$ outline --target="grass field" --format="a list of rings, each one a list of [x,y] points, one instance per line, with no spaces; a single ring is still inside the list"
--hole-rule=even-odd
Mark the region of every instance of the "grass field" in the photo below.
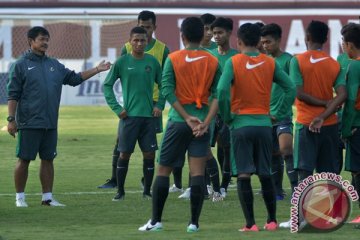
[[[62,107],[60,112],[59,129],[58,156],[55,161],[55,176],[54,193],[56,199],[68,206],[64,208],[50,208],[40,206],[41,190],[38,176],[39,160],[34,161],[30,166],[29,177],[26,190],[29,208],[21,209],[15,207],[14,198],[13,170],[15,163],[15,149],[16,141],[5,132],[0,132],[0,240],[31,239],[84,239],[88,240],[97,239],[218,239],[327,239],[359,239],[360,231],[348,224],[336,232],[325,234],[292,234],[287,230],[281,229],[276,232],[241,233],[237,230],[245,224],[239,204],[235,188],[231,188],[227,198],[222,202],[216,203],[205,201],[200,221],[200,232],[192,234],[186,233],[186,228],[189,217],[189,201],[177,199],[178,194],[169,194],[163,217],[164,230],[162,232],[142,233],[137,230],[139,226],[145,223],[151,217],[151,201],[143,200],[139,181],[142,174],[142,157],[137,148],[131,160],[126,185],[127,192],[125,201],[119,202],[111,202],[116,190],[100,190],[95,188],[111,176],[111,156],[117,128],[117,120],[112,112],[106,107]],[[262,199],[259,195],[255,195],[255,213],[258,226],[262,227],[266,219],[266,213]],[[286,221],[289,216],[289,197],[278,203],[278,221]],[[6,122],[7,111],[6,106],[0,106],[0,127],[4,126]],[[253,177],[252,182],[253,188],[260,188],[257,178]],[[355,206],[351,218],[360,214],[359,209]],[[185,186],[187,183],[187,166],[183,176]],[[349,178],[349,173],[344,173],[345,178]],[[288,187],[285,177],[284,185]]]

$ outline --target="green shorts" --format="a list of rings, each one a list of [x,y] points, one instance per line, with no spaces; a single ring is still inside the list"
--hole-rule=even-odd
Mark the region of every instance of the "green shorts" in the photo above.
[[[21,129],[18,131],[17,142],[16,155],[18,158],[26,161],[35,160],[38,153],[41,160],[53,160],[57,155],[56,146],[57,148],[57,129]]]
[[[155,122],[153,117],[128,117],[120,120],[118,129],[119,143],[118,148],[119,152],[128,153],[133,153],[137,141],[138,141],[140,148],[142,152],[154,152],[158,149],[155,128],[154,126]]]
[[[231,159],[232,163],[232,171],[235,176],[242,173],[247,174],[252,174],[254,173],[261,176],[271,176],[272,143],[272,128],[263,126],[249,126],[231,130],[232,155]]]
[[[319,173],[322,172],[330,172],[334,173],[338,172],[339,167],[338,150],[338,125],[336,124],[328,126],[321,126],[321,133],[314,133],[310,131],[308,126],[297,123],[295,124],[294,145],[294,168],[297,169],[312,172],[315,170]]]
[[[160,153],[158,161],[160,165],[171,167],[180,167],[184,165],[186,151],[189,157],[206,157],[208,153],[209,145],[209,132],[200,137],[194,137],[192,131],[188,125],[184,122],[178,122],[168,121],[167,126],[165,131],[160,149]]]

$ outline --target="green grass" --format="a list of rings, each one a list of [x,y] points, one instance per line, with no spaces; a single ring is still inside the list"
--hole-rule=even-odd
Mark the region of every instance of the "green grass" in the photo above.
[[[111,157],[117,129],[117,120],[114,114],[106,107],[62,107],[60,112],[59,127],[58,156],[55,161],[55,175],[54,194],[59,201],[66,204],[66,208],[49,208],[40,206],[41,195],[41,189],[38,177],[39,159],[31,163],[26,191],[29,208],[23,209],[16,208],[14,204],[14,197],[13,171],[15,164],[15,150],[16,140],[12,138],[5,132],[0,132],[0,239],[89,239],[223,239],[327,239],[359,239],[359,230],[354,229],[352,225],[346,225],[336,232],[327,234],[292,234],[287,230],[282,229],[276,232],[241,233],[237,230],[245,224],[235,188],[231,189],[225,201],[219,203],[205,202],[200,221],[200,232],[192,234],[186,233],[186,226],[189,219],[189,201],[177,199],[178,194],[169,194],[163,217],[164,231],[152,233],[141,233],[136,229],[151,217],[151,201],[142,199],[139,180],[142,173],[142,157],[138,148],[132,156],[126,184],[127,195],[125,201],[119,202],[111,202],[116,190],[100,190],[95,187],[101,184],[111,175]],[[259,195],[255,195],[255,212],[257,224],[262,227],[266,219],[266,213],[262,199]],[[288,220],[290,204],[287,199],[278,203],[278,221]],[[4,126],[6,122],[7,111],[6,106],[0,106],[0,127]],[[253,188],[259,188],[258,178],[252,177]],[[187,166],[183,175],[183,184],[187,185]],[[360,214],[359,208],[354,208],[352,216]],[[349,178],[348,174],[344,173],[345,178]],[[288,187],[285,177],[284,185]],[[75,194],[81,192],[85,194]]]

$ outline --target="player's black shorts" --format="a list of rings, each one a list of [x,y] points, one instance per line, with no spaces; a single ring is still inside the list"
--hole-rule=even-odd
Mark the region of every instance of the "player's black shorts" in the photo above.
[[[346,171],[355,172],[353,173],[360,172],[360,127],[354,127],[358,129],[354,132],[354,133],[348,140],[346,146],[345,168]]]
[[[280,148],[278,139],[281,134],[286,133],[293,135],[293,124],[290,118],[287,118],[280,122],[275,124],[273,127],[272,133],[273,139],[273,151],[275,152],[279,152]]]
[[[164,166],[173,167],[180,167],[184,165],[185,153],[188,152],[188,157],[206,157],[208,152],[209,146],[209,133],[205,133],[202,137],[194,137],[192,131],[188,125],[184,122],[178,122],[168,121],[167,125],[162,141],[161,148],[160,146],[159,164]]]
[[[310,131],[308,126],[297,123],[295,124],[294,145],[294,168],[297,169],[304,170],[312,172],[316,169],[316,172],[330,172],[337,173],[339,168],[338,151],[338,125],[336,124],[328,126],[322,126],[320,132],[321,133],[314,133]]]
[[[119,143],[118,148],[119,152],[129,153],[133,153],[137,141],[138,141],[140,148],[142,152],[154,152],[158,149],[155,129],[154,125],[155,123],[154,118],[150,117],[127,117],[119,121],[119,128],[118,126],[119,131],[118,136],[119,134]]]
[[[267,176],[271,175],[272,144],[272,128],[263,126],[249,126],[247,127],[242,127],[237,129],[231,130],[232,153],[234,157],[231,157],[232,163],[232,167],[233,174],[237,175],[242,173],[255,174],[263,176]]]
[[[52,160],[56,157],[57,153],[56,149],[57,143],[57,129],[20,129],[17,136],[18,140],[17,144],[16,153],[17,157],[21,159],[26,161],[35,160],[38,153],[41,160]]]

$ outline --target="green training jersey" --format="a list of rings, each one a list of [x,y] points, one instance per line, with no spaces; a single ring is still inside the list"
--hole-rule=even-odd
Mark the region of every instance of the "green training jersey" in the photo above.
[[[218,52],[218,48],[216,48],[211,50],[210,49],[210,53],[214,55],[218,60],[220,65],[221,70],[223,70],[226,61],[233,56],[239,53],[236,49],[232,49],[231,47],[225,55],[223,55]]]
[[[344,53],[340,54],[337,58],[337,63],[338,61],[340,65],[343,70],[346,71],[351,60],[346,53]]]
[[[158,60],[160,65],[162,67],[169,53],[169,49],[168,48],[164,43],[156,39],[152,39],[150,43],[146,45],[145,49],[145,53],[147,53],[153,56]],[[130,54],[132,50],[132,46],[128,41],[124,46],[122,50],[121,55]],[[159,99],[159,88],[156,83],[154,86],[153,93],[153,101],[157,102]]]
[[[344,106],[343,114],[342,119],[342,137],[351,137],[351,131],[352,127],[360,127],[360,94],[359,90],[360,84],[360,58],[356,59],[358,60],[353,60],[349,63],[348,70],[346,74],[346,85],[348,96]]]
[[[280,106],[284,97],[284,92],[283,90],[278,84],[274,82],[272,86],[271,96],[270,105],[270,113],[271,115],[275,114],[275,113]],[[287,74],[289,74],[289,69],[291,58],[292,60],[292,55],[286,52],[285,52],[280,55],[280,56],[275,58],[275,60],[278,64],[286,73]],[[286,114],[286,118],[292,118],[292,106],[290,106]]]
[[[167,57],[169,53],[170,52],[168,47],[163,43],[160,41],[156,39],[151,39],[153,40],[149,43],[147,45],[145,48],[145,53],[147,53],[154,56],[156,58],[157,58],[161,66],[163,66]],[[121,55],[124,55],[132,52],[128,50],[132,47],[131,46],[129,43],[129,42],[125,44],[121,51]]]
[[[216,49],[217,47],[217,46],[216,42],[210,41],[210,45],[208,46],[200,46],[203,48],[209,50]]]
[[[152,117],[153,106],[153,91],[154,83],[157,83],[161,88],[161,73],[162,73],[160,65],[156,58],[148,54],[144,54],[143,59],[136,59],[130,54],[126,54],[119,58],[112,67],[105,80],[104,85],[104,94],[107,102],[111,109],[115,112],[117,116],[124,110],[126,110],[128,116],[145,117]],[[113,87],[117,79],[120,79],[122,89],[124,106],[121,106],[117,101],[113,89]],[[163,109],[164,107],[165,101],[161,94],[160,95],[156,107]]]
[[[348,68],[348,66],[351,60],[346,53],[344,53],[340,54],[337,58],[337,63],[338,61],[340,65],[342,70],[346,73],[346,72]],[[341,122],[343,110],[343,108],[342,108],[337,112],[337,116],[340,123]]]

